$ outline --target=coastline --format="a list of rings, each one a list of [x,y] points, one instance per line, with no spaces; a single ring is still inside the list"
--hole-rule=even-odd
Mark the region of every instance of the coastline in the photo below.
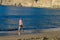
[[[20,36],[16,35],[12,35],[4,36],[0,36],[0,40],[46,40],[44,39],[49,40],[59,40],[60,38],[60,30],[54,30],[56,29],[52,30],[49,30],[51,31],[45,30],[41,30],[43,31],[39,30],[40,33],[37,33],[33,34],[33,33],[28,34],[24,34],[24,32],[31,32],[35,31],[36,32],[35,30],[29,30],[31,31],[26,30],[28,31],[24,30],[26,31],[22,32]],[[10,32],[12,33],[8,32],[9,33],[11,34],[14,33],[13,34],[17,32],[12,32],[14,31]]]
[[[43,32],[35,34],[21,34],[20,36],[16,35],[4,36],[0,36],[0,40],[45,40],[43,39],[50,40],[56,40],[60,39],[60,34],[59,36],[60,32],[60,31],[43,31]]]
[[[42,8],[51,9],[55,9],[56,11],[56,9],[60,10],[60,8],[56,8],[50,7],[33,7],[23,6],[19,6],[7,5],[0,5],[1,6],[13,7],[22,8],[39,8],[37,9]]]

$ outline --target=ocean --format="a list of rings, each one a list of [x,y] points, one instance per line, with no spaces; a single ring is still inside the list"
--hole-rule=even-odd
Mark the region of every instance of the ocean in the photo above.
[[[42,29],[46,29],[55,28],[60,28],[60,9],[56,9],[44,8],[40,8],[26,7],[21,7],[7,6],[0,6],[0,31],[10,31],[17,30],[19,25],[19,19],[22,18],[23,20],[23,27],[24,25],[23,30],[27,30],[40,29],[38,30]]]

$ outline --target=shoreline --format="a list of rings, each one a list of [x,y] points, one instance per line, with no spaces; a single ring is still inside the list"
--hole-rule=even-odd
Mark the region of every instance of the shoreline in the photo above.
[[[0,36],[0,40],[41,40],[45,39],[50,40],[48,39],[52,40],[54,40],[58,39],[56,40],[60,39],[60,34],[59,36],[60,32],[60,31],[48,31],[46,32],[45,30],[44,32],[36,34],[21,34],[20,36],[16,35],[4,36]]]
[[[55,9],[56,11],[56,9],[60,10],[60,8],[56,8],[48,7],[30,7],[26,6],[28,7],[23,6],[19,6],[7,5],[0,5],[1,6],[13,7],[22,8],[36,8],[41,9],[39,8],[51,9]]]

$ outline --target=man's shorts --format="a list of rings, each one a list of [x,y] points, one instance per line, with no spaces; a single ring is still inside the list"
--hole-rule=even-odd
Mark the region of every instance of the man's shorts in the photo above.
[[[23,27],[23,25],[20,25],[20,27]]]

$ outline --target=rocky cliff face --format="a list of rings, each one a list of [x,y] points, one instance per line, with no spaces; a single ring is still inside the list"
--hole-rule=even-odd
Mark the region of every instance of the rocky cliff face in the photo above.
[[[60,0],[48,0],[50,1],[46,0],[0,0],[0,4],[3,5],[8,5],[19,6],[32,7],[45,7],[50,8],[48,7],[52,8],[55,7],[57,7],[55,8],[60,7]]]

